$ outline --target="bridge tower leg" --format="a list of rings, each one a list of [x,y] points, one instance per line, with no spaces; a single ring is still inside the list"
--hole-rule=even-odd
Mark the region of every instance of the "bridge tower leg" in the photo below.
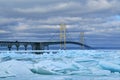
[[[84,32],[80,32],[80,42],[82,45],[81,44],[81,49],[84,49]]]
[[[66,25],[64,24],[60,24],[60,49],[66,49]]]

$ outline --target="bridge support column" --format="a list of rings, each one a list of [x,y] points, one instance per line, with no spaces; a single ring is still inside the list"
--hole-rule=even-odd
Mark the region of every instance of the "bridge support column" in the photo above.
[[[44,45],[41,43],[36,43],[32,46],[33,50],[44,50]]]
[[[31,48],[32,46],[32,50],[34,50],[34,45],[32,43]]]
[[[36,43],[32,45],[33,50],[44,50],[44,47],[42,43]],[[41,54],[43,53],[37,52],[35,53],[37,54]]]
[[[44,44],[40,43],[40,50],[44,50],[45,48]]]
[[[47,44],[47,50],[49,50],[49,46]]]
[[[19,45],[16,45],[17,51],[19,50]]]
[[[27,50],[27,45],[24,45],[25,50]]]
[[[40,44],[36,44],[35,46],[35,50],[40,50]]]
[[[11,51],[12,46],[10,45],[8,45],[8,50]]]
[[[40,44],[38,43],[36,43],[32,45],[32,50],[40,50]]]

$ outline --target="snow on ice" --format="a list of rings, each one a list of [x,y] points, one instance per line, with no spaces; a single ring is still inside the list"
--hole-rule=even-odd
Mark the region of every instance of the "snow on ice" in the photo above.
[[[29,79],[36,80],[40,80],[38,79],[44,80],[48,80],[50,76],[54,76],[55,79],[61,80],[78,80],[84,78],[82,79],[90,80],[94,78],[94,80],[97,80],[99,75],[99,80],[107,79],[112,80],[119,80],[120,78],[120,51],[118,50],[69,50],[63,51],[65,50],[59,50],[58,53],[54,54],[51,51],[49,54],[45,53],[41,55],[39,55],[28,53],[16,54],[18,53],[0,53],[0,80],[2,79],[9,80],[20,80],[22,79],[17,79],[23,77],[24,75],[24,79],[23,80],[31,80]],[[66,75],[67,77],[67,78],[65,77]],[[114,72],[116,73],[111,73]],[[46,79],[45,77],[46,75]],[[59,79],[58,78],[59,76]]]

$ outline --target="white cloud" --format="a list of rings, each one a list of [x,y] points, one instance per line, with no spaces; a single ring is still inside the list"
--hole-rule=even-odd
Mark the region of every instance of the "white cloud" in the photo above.
[[[109,0],[88,0],[88,3],[86,4],[87,8],[89,8],[91,11],[102,10],[111,8],[112,6],[110,2],[107,1]]]
[[[15,8],[14,10],[19,12],[26,13],[45,13],[49,12],[62,10],[67,9],[70,7],[72,7],[77,4],[73,2],[67,2],[65,3],[60,3],[48,5],[42,6],[36,6],[29,8]]]
[[[65,24],[73,22],[77,22],[83,19],[80,17],[52,17],[47,19],[34,20],[30,20],[28,21],[33,22],[31,21],[43,24],[58,24],[58,25],[62,23],[67,23]]]
[[[4,30],[0,30],[0,34],[3,33],[11,33],[8,31]]]
[[[34,13],[32,14],[37,13],[43,14],[41,13],[54,14],[65,14],[63,15],[71,14],[75,15],[78,14],[76,15],[86,13],[90,14],[88,13],[93,13],[93,14],[99,11],[103,12],[103,14],[105,10],[109,10],[108,11],[107,15],[108,14],[116,13],[116,11],[120,11],[119,6],[120,8],[120,4],[118,0],[111,0],[113,1],[105,0],[87,0],[86,3],[83,4],[83,3],[79,1],[75,1],[63,2],[62,1],[57,3],[50,3],[47,5],[37,6],[39,5],[27,7],[26,8],[22,7],[24,8],[20,7],[14,8],[15,11],[22,13],[27,13],[25,14],[30,13]],[[54,13],[55,12],[57,13]]]
[[[14,28],[14,30],[19,31],[23,31],[29,29],[29,25],[23,23],[19,23],[19,25]]]
[[[21,22],[25,19],[21,18],[12,18],[0,17],[0,24],[4,24],[14,22]]]

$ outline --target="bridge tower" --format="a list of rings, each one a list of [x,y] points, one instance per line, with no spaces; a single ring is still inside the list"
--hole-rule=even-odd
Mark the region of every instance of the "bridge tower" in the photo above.
[[[84,44],[83,46],[84,42],[84,32],[80,32],[80,42],[82,45],[81,44],[81,49],[84,49]]]
[[[66,25],[64,24],[60,24],[60,49],[66,49]]]

